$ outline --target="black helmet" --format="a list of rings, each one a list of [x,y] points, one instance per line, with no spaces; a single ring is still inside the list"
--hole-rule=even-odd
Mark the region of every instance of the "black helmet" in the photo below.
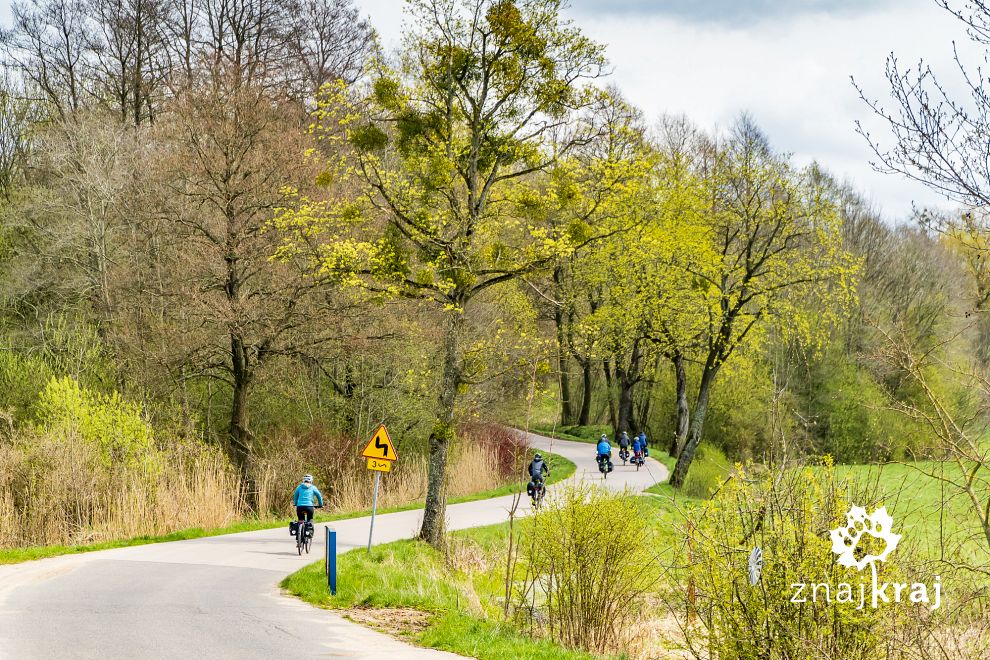
[[[542,456],[540,453],[536,453],[534,456],[534,460],[542,460]]]

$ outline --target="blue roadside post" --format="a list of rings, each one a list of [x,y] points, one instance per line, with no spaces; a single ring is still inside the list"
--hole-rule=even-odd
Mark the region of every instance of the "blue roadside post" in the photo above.
[[[331,595],[336,595],[337,589],[336,540],[336,532],[333,528],[325,526],[326,539],[325,546],[325,567],[327,575],[327,582]]]

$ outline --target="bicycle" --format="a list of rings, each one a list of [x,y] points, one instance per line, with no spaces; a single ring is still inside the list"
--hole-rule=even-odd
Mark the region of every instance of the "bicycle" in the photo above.
[[[297,521],[296,530],[296,546],[298,555],[302,555],[304,550],[308,554],[311,548],[313,536],[315,535],[315,528],[312,521]]]
[[[304,551],[308,554],[311,549],[313,538],[315,535],[315,527],[313,521],[300,521],[296,521],[296,544],[297,552],[300,556]],[[323,507],[315,507],[316,510]]]
[[[598,464],[599,471],[603,474],[603,479],[607,479],[607,475],[612,469],[611,461],[609,455],[599,454],[596,459]]]
[[[546,489],[542,479],[533,479],[534,483],[531,495],[532,507],[535,511],[539,509],[545,496]]]
[[[630,456],[628,448],[620,448],[619,456],[622,461],[623,465],[627,465],[626,464]]]

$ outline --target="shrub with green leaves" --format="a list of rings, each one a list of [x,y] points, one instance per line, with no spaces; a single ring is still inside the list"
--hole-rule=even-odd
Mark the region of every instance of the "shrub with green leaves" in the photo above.
[[[150,451],[153,447],[153,435],[150,427],[143,417],[140,405],[123,399],[118,392],[107,394],[92,391],[83,387],[72,377],[51,378],[40,395],[37,405],[37,414],[39,425],[49,430],[60,430],[77,433],[86,441],[98,449],[103,463],[108,466],[120,464],[131,466],[150,455]]]
[[[33,416],[39,394],[52,376],[52,368],[42,359],[29,354],[9,350],[0,350],[0,408],[6,414],[10,415],[12,421],[19,422],[29,419]]]
[[[638,619],[645,605],[646,596],[659,578],[656,544],[647,518],[651,512],[642,500],[586,483],[557,489],[530,521],[517,545],[520,560],[514,566],[515,577],[522,577],[515,590],[516,612],[548,635],[552,640],[565,646],[600,653],[615,651],[621,646],[624,622]]]
[[[776,472],[741,469],[692,515],[679,563],[684,569],[673,597],[682,618],[683,644],[690,657],[723,660],[815,658],[846,660],[889,657],[891,634],[911,613],[911,607],[891,605],[876,610],[820,601],[792,602],[795,583],[837,585],[841,582],[856,583],[865,575],[837,564],[828,531],[844,525],[853,500],[849,484],[837,480],[830,462],[822,466]],[[884,580],[903,581],[903,567],[896,552],[880,568]],[[748,568],[750,554],[756,546],[762,550],[763,571],[756,585],[750,583]]]

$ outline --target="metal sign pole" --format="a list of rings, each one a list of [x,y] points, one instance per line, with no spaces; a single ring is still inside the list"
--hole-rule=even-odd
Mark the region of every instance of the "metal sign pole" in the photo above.
[[[381,472],[376,471],[375,484],[373,494],[373,503],[370,528],[369,533],[369,538],[367,550],[370,555],[371,549],[373,532],[376,513],[377,501],[381,476]]]

